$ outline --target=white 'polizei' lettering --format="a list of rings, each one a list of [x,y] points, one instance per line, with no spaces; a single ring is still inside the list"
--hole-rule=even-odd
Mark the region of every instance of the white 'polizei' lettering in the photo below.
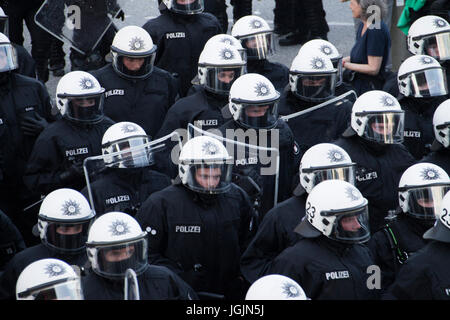
[[[194,121],[194,125],[198,127],[205,126],[218,126],[218,120],[216,119],[208,119],[206,120],[198,120]]]
[[[375,170],[374,172],[370,172],[365,174],[366,175],[357,175],[356,178],[359,182],[364,181],[370,180],[378,178],[377,172]]]
[[[130,196],[128,195],[121,195],[119,196],[112,197],[110,198],[105,200],[105,202],[107,205],[116,204],[122,202],[130,201]]]
[[[349,271],[345,270],[346,271],[336,271],[328,272],[325,274],[326,278],[326,280],[332,280],[345,279],[350,278]]]
[[[81,148],[66,150],[66,156],[73,156],[87,154],[89,153],[89,149],[87,147],[83,147]]]
[[[420,138],[421,136],[421,132],[419,131],[404,131],[404,137],[416,138]]]
[[[110,96],[124,96],[124,90],[122,89],[112,89],[114,90],[110,90],[106,92],[105,93],[105,98],[108,98]]]
[[[178,225],[176,226],[175,227],[175,232],[180,233],[200,233],[201,231],[201,227],[199,226],[188,226]]]
[[[237,159],[235,164],[236,166],[239,165],[256,164],[258,163],[258,158],[256,157],[252,157],[247,159],[245,158],[241,159]]]
[[[175,32],[171,33],[167,33],[166,35],[166,39],[172,39],[181,38],[185,38],[185,32]]]

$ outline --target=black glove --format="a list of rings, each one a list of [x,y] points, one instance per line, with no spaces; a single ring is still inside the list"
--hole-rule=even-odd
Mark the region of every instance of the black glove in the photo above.
[[[126,20],[125,19],[125,15],[123,10],[121,8],[120,11],[116,17],[116,19],[120,19],[122,21]]]
[[[75,182],[81,179],[84,175],[83,167],[82,162],[75,162],[65,171],[59,175],[60,181],[64,184],[72,182]]]
[[[33,116],[29,116],[23,117],[21,119],[21,123],[20,125],[24,135],[31,136],[38,136],[48,125],[48,123],[45,118],[44,118],[37,113],[33,113]]]

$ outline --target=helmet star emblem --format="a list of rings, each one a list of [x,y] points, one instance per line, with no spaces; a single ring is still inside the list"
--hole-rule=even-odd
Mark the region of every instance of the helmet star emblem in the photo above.
[[[130,50],[135,51],[137,51],[145,49],[145,45],[144,41],[140,38],[138,37],[133,37],[135,38],[131,39],[129,44]]]
[[[131,124],[123,124],[125,125],[121,126],[121,130],[123,133],[127,133],[136,132],[137,130],[136,126],[135,126]]]
[[[448,22],[442,19],[436,19],[432,22],[434,22],[435,27],[439,28],[443,28],[443,27],[447,26]]]
[[[299,292],[298,288],[293,285],[292,283],[286,282],[282,284],[282,286],[283,292],[287,298],[291,298],[298,297],[300,293]]]
[[[420,62],[423,64],[429,64],[433,63],[433,59],[431,57],[425,56],[423,57],[421,57]]]
[[[231,50],[227,48],[226,48],[222,50],[220,54],[222,59],[225,60],[230,60],[234,58],[234,54],[233,54],[232,50]]]
[[[386,106],[390,107],[395,105],[395,101],[392,97],[388,96],[384,95],[386,96],[381,97],[381,103],[385,106]]]
[[[312,62],[311,60],[311,65],[313,69],[319,70],[320,69],[324,69],[325,67],[325,62],[322,58],[316,57],[317,58],[313,58]]]
[[[215,144],[211,142],[207,142],[202,145],[202,150],[205,154],[210,155],[215,155],[219,150],[218,146]]]
[[[324,45],[320,48],[321,52],[322,52],[327,55],[328,55],[332,54],[332,50],[333,51],[330,46],[326,45]]]
[[[346,193],[347,197],[353,201],[357,200],[361,198],[361,194],[360,193],[357,189],[349,187],[347,188],[346,189]]]
[[[250,26],[254,29],[258,29],[262,27],[262,22],[259,20],[255,19],[250,22]]]
[[[80,80],[80,87],[84,90],[92,89],[94,86],[94,82],[90,79],[86,77]]]
[[[72,216],[80,214],[80,206],[76,201],[72,200],[67,200],[69,201],[65,201],[61,209],[63,215]]]
[[[126,222],[118,220],[116,220],[111,224],[109,229],[112,235],[114,236],[118,236],[126,234],[130,232],[128,225]]]
[[[258,82],[255,88],[255,92],[259,98],[259,96],[266,96],[270,94],[271,93],[268,85],[262,82]]]
[[[332,162],[340,162],[344,160],[345,158],[341,151],[336,149],[332,149],[328,151],[328,159]]]
[[[440,178],[440,174],[439,173],[436,169],[432,168],[424,168],[421,173],[423,179],[426,180],[435,180]]]
[[[52,264],[48,264],[45,268],[45,273],[49,275],[49,277],[53,277],[61,275],[66,273],[65,267],[61,265],[56,263],[50,263]]]

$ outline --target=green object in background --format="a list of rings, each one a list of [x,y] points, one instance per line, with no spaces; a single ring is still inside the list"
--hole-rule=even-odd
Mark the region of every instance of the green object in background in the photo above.
[[[404,9],[398,21],[397,26],[406,36],[412,23],[410,16],[410,9],[417,11],[421,9],[425,4],[427,0],[406,0]]]

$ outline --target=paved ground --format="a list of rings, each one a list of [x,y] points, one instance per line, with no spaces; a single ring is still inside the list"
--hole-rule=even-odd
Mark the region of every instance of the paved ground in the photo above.
[[[326,18],[330,28],[328,38],[344,56],[348,55],[353,44],[354,38],[354,30],[353,21],[349,7],[348,2],[342,3],[338,0],[323,0],[324,7],[326,12]],[[157,0],[118,0],[122,2],[122,7],[126,15],[125,23],[115,21],[118,27],[132,24],[141,26],[149,19],[158,15]],[[264,18],[272,25],[273,17],[274,0],[253,0],[253,13]],[[300,45],[295,46],[285,47],[279,46],[276,55],[271,60],[280,62],[290,67],[292,61],[299,49]],[[50,79],[46,84],[50,94],[54,97],[57,83],[59,79],[50,75]],[[228,7],[228,13],[230,20],[230,29],[232,22],[232,7]],[[25,47],[30,51],[30,43],[28,34],[27,33]],[[67,57],[67,61],[66,72],[70,71],[70,65]],[[68,52],[68,47],[65,45],[65,51]]]

